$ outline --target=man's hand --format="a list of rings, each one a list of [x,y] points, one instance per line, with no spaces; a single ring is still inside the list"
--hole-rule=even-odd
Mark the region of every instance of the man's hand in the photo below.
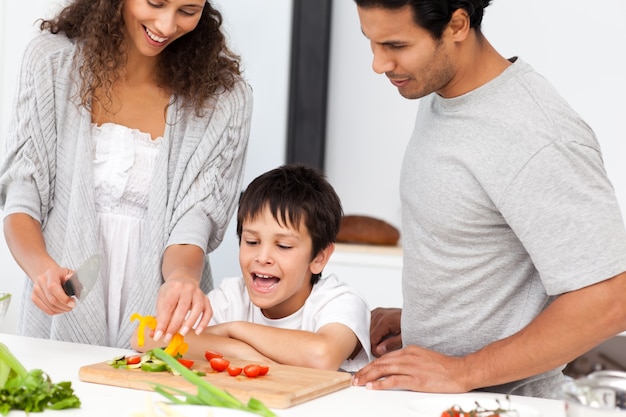
[[[464,370],[464,359],[446,356],[417,346],[411,345],[399,350],[387,353],[364,367],[354,375],[353,385],[362,386],[375,390],[390,389],[401,389],[424,392],[451,393],[459,393],[466,392],[474,388],[468,388],[463,379],[465,374]]]
[[[402,343],[400,325],[401,313],[401,309],[397,308],[377,308],[372,311],[371,316],[370,339],[371,337],[371,352],[375,357],[379,357],[384,354],[402,348]]]

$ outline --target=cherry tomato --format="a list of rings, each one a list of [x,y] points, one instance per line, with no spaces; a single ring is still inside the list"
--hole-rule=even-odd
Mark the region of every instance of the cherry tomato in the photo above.
[[[129,356],[125,358],[126,360],[126,364],[131,365],[140,363],[141,359],[141,356]]]
[[[242,368],[240,367],[230,367],[230,365],[227,369],[227,371],[230,376],[236,376],[241,374],[242,370]]]
[[[225,370],[229,367],[230,363],[231,362],[226,359],[222,358],[210,358],[209,362],[212,368],[213,369],[218,372],[221,372]]]
[[[194,362],[193,360],[178,358],[177,361],[187,368],[189,369],[193,366]]]
[[[260,366],[255,364],[251,364],[244,367],[243,371],[245,375],[251,378],[258,377],[261,371],[261,367]]]
[[[269,366],[259,365],[260,369],[259,376],[263,376],[267,374],[269,370]]]
[[[213,358],[222,358],[223,356],[221,353],[209,350],[206,350],[204,355],[207,361],[209,361]]]

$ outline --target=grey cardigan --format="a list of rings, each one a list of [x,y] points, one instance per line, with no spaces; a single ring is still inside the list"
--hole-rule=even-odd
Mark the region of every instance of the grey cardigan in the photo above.
[[[29,44],[24,55],[12,120],[5,143],[5,158],[0,166],[0,204],[5,214],[26,213],[41,222],[48,252],[62,266],[76,268],[91,255],[98,253],[93,170],[93,145],[90,135],[91,113],[77,102],[79,82],[75,64],[80,61],[77,44],[62,34],[42,33]],[[221,92],[207,105],[203,117],[198,117],[193,109],[181,106],[180,100],[173,100],[168,110],[164,144],[161,148],[150,188],[146,231],[143,235],[139,269],[134,277],[126,308],[121,317],[130,318],[132,313],[155,314],[157,294],[163,280],[161,272],[162,256],[166,246],[174,244],[194,244],[205,250],[205,266],[201,287],[206,293],[213,287],[208,254],[219,245],[235,208],[241,184],[252,110],[252,93],[245,81],[240,78],[232,91]],[[106,325],[106,297],[102,281],[109,278],[100,276],[93,290],[69,313],[49,317],[31,302],[32,280],[26,279],[22,300],[18,333],[28,336],[128,348],[136,324],[123,319],[116,340],[108,340]]]

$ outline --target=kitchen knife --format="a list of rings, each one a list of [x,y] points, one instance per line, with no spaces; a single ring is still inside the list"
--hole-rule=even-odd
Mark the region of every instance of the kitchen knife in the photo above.
[[[89,258],[71,275],[69,279],[64,282],[63,289],[68,296],[75,296],[77,299],[82,300],[86,297],[87,293],[93,288],[98,277],[100,269],[100,255],[94,255]]]

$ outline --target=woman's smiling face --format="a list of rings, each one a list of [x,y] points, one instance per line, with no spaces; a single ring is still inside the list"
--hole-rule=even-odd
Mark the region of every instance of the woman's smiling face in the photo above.
[[[246,286],[252,302],[259,307],[268,318],[281,318],[293,314],[303,306],[312,288],[311,279],[312,273],[320,273],[325,263],[321,264],[317,255],[312,261],[312,239],[306,227],[301,224],[297,229],[292,225],[280,224],[273,215],[267,206],[252,219],[246,219],[242,226],[239,259]]]
[[[168,45],[177,39],[195,29],[200,19],[206,0],[125,0],[122,12],[130,54],[133,49],[145,56],[156,56]]]

